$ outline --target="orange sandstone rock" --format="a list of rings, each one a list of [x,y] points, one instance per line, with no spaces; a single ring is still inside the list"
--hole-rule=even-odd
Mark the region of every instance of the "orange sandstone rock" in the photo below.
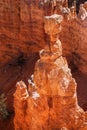
[[[25,79],[27,80],[28,75],[33,71],[31,63],[31,59],[29,56],[29,60],[27,60],[27,56],[31,55],[33,52],[37,52],[42,48],[48,43],[44,30],[43,23],[44,25],[44,19],[43,21],[44,16],[53,13],[51,6],[47,3],[44,4],[44,6],[41,6],[38,0],[32,1],[34,0],[22,0],[14,1],[0,0],[0,52],[0,92],[6,92],[8,97],[9,107],[9,108],[13,110],[12,106],[13,104],[13,98],[11,98],[15,90],[15,82],[19,80],[22,76],[23,81]],[[87,38],[86,40],[87,35],[86,30],[87,32],[87,18],[82,21],[79,18],[73,19],[70,11],[71,10],[66,7],[66,11],[64,15],[64,21],[66,22],[63,22],[62,32],[60,36],[62,42],[63,48],[63,56],[66,56],[68,60],[71,64],[73,67],[73,63],[82,73],[87,73]],[[26,58],[27,66],[27,70],[29,65],[31,65],[30,69],[29,70],[25,72],[26,65],[20,66],[19,65],[20,57],[24,58],[24,61]],[[61,56],[61,50],[60,48],[60,52],[58,52],[53,55],[51,55],[51,57],[45,53],[43,54],[47,55],[40,58],[45,59],[47,56],[51,60],[53,56],[55,60],[55,56],[56,54],[56,58],[58,57],[57,54]],[[60,6],[60,3],[62,6],[61,1],[57,3],[57,6],[55,10],[56,13],[62,14],[61,11],[63,7]],[[86,4],[86,3],[83,5],[87,12]],[[61,44],[58,43],[58,46],[56,45],[59,49],[59,45],[61,49]],[[66,6],[66,1],[64,1],[63,6]],[[75,13],[73,9],[72,11],[73,17]],[[38,58],[32,58],[32,61],[36,60]],[[55,50],[55,46],[54,48],[52,47],[51,49]],[[49,51],[49,49],[47,46],[46,49],[47,47]]]
[[[48,46],[40,52],[40,58],[37,62],[35,68],[33,80],[29,80],[29,85],[27,89],[26,85],[22,82],[19,82],[14,97],[14,103],[15,113],[14,122],[15,130],[20,130],[18,129],[25,130],[43,130],[41,129],[47,130],[51,130],[55,129],[62,130],[71,130],[71,129],[75,130],[79,130],[83,127],[84,127],[85,118],[85,114],[83,110],[78,106],[76,89],[77,85],[75,81],[72,77],[72,75],[67,63],[66,59],[62,56],[62,50],[61,43],[59,39],[55,41],[54,39],[57,39],[58,37],[59,31],[57,32],[56,30],[56,37],[54,37],[55,31],[55,25],[56,27],[57,23],[60,30],[60,23],[61,16],[57,15],[53,15],[50,17],[45,17],[45,28],[46,26],[45,30],[48,35],[52,34],[52,38],[50,35],[50,41],[52,42],[51,47],[51,51],[50,51]],[[54,28],[50,29],[50,24],[47,23],[51,23],[52,27]],[[29,87],[33,87],[33,89],[29,89]],[[28,92],[29,93],[31,94],[29,96]],[[46,30],[50,30],[49,34],[49,31]],[[57,53],[60,52],[60,54]],[[53,36],[53,40],[52,39]]]

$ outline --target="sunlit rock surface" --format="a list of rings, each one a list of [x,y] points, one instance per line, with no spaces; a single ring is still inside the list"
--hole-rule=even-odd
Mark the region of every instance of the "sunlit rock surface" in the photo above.
[[[30,0],[22,0],[9,2],[11,1],[7,0],[9,1],[5,1],[1,0],[0,3],[1,6],[0,11],[0,57],[0,62],[1,60],[0,66],[2,66],[9,62],[13,62],[13,58],[14,60],[17,59],[22,53],[25,57],[25,55],[29,55],[33,52],[37,52],[42,49],[45,45],[47,40],[46,35],[45,35],[43,26],[44,22],[44,15],[49,15],[55,13],[60,13],[61,15],[61,11],[65,11],[62,8],[63,5],[66,8],[67,2],[68,1],[64,1],[64,3],[60,3],[62,2],[60,1],[55,5],[51,3],[46,2],[42,4],[38,0],[34,1]],[[87,24],[86,12],[83,11],[87,9],[87,5],[86,3],[83,5],[85,9],[84,8],[82,12],[82,8],[80,11],[77,19],[72,20],[65,22],[64,26],[63,24],[64,30],[63,32],[62,30],[62,36],[60,36],[62,41],[62,44],[66,44],[64,45],[63,46],[64,53],[65,51],[67,52],[63,54],[66,56],[70,58],[71,57],[75,63],[75,58],[72,58],[73,56],[72,52],[73,53],[76,53],[80,58],[81,60],[79,64],[78,57],[76,57],[76,65],[82,72],[87,73],[86,67],[83,66],[85,65],[86,66],[86,55],[87,55],[85,50],[86,48],[86,37],[87,37],[85,32],[87,31],[86,22]],[[67,9],[66,10],[65,17],[68,12],[69,14],[69,9]],[[74,14],[69,18],[72,19]],[[77,50],[76,45],[78,47],[79,53]],[[79,18],[83,18],[82,22]],[[59,9],[59,7],[61,7],[60,11],[58,11]],[[56,9],[53,8],[56,6]],[[73,8],[70,9],[73,10]],[[79,34],[78,32],[79,30]]]
[[[41,129],[47,130],[51,130],[56,129],[61,130],[65,129],[66,130],[71,130],[71,129],[75,130],[79,130],[85,127],[87,127],[84,123],[85,123],[85,112],[78,106],[76,89],[77,85],[74,78],[72,78],[72,75],[67,63],[66,59],[62,56],[62,48],[61,43],[58,38],[57,36],[58,36],[60,31],[62,19],[62,16],[58,15],[53,15],[49,17],[45,17],[45,31],[50,37],[50,49],[49,46],[45,47],[44,49],[40,51],[40,58],[36,63],[35,67],[34,76],[32,74],[31,79],[28,80],[29,84],[28,87],[21,81],[17,83],[17,87],[16,91],[14,95],[14,105],[15,113],[14,122],[15,130],[43,130]],[[56,31],[56,25],[57,27],[58,25],[58,31]],[[51,26],[50,26],[51,24],[53,28],[51,31]],[[56,36],[55,37],[55,32],[56,32]]]
[[[51,15],[54,13],[62,14],[64,18],[62,25],[62,31],[60,37],[63,47],[63,56],[66,56],[67,59],[69,64],[72,69],[72,72],[77,72],[77,70],[81,70],[81,73],[77,73],[76,78],[78,82],[78,86],[77,89],[79,102],[80,106],[86,110],[87,110],[87,98],[86,94],[87,88],[86,90],[87,78],[87,46],[87,39],[86,41],[87,33],[87,17],[83,20],[81,20],[82,15],[81,17],[80,17],[76,15],[75,7],[71,7],[71,9],[67,8],[67,2],[68,1],[64,0],[64,3],[61,3],[61,0],[54,5],[48,2],[43,3],[41,4],[38,0],[32,1],[34,0],[20,0],[16,1],[16,0],[12,1],[8,0],[0,0],[0,53],[0,93],[5,93],[7,98],[8,110],[12,113],[11,117],[11,121],[10,123],[10,119],[6,122],[2,122],[0,125],[0,129],[3,130],[9,130],[9,129],[13,130],[13,124],[12,122],[14,114],[13,105],[13,95],[15,91],[16,87],[15,86],[16,82],[20,81],[21,80],[25,81],[27,84],[27,81],[30,76],[34,71],[34,67],[35,63],[39,57],[38,56],[38,51],[42,49],[45,45],[49,43],[49,39],[44,32],[44,16]],[[87,12],[87,1],[83,6],[86,10]],[[84,0],[80,0],[79,3],[81,3],[81,1],[86,1]],[[65,8],[60,8],[63,6]],[[30,89],[32,90],[32,86]],[[54,7],[56,6],[57,8]]]

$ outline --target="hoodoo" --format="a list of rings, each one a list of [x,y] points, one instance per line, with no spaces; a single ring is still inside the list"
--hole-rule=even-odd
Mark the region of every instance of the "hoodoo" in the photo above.
[[[40,51],[40,59],[36,62],[33,79],[29,80],[29,84],[28,87],[21,81],[17,84],[17,88],[14,97],[14,105],[15,113],[14,122],[15,130],[20,130],[18,129],[25,130],[51,130],[55,129],[60,130],[64,129],[65,130],[72,130],[70,129],[77,130],[81,130],[81,129],[85,130],[87,127],[85,121],[85,112],[80,108],[78,104],[77,97],[76,89],[77,85],[74,78],[72,78],[72,75],[67,63],[66,58],[62,56],[62,46],[60,41],[58,38],[59,34],[61,30],[61,23],[63,19],[64,18],[60,15],[54,14],[55,15],[47,16],[45,18],[45,26],[44,24],[45,31],[50,38],[50,42],[49,47],[47,44],[44,49]]]

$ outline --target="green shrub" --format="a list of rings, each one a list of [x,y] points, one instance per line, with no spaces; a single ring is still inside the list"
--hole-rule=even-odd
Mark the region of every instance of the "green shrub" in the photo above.
[[[7,118],[9,115],[8,110],[7,112],[6,99],[4,94],[1,94],[0,97],[0,119],[3,119],[1,120],[6,119],[7,119]]]

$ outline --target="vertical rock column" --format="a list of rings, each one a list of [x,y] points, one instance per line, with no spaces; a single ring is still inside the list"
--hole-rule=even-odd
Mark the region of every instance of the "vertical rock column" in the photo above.
[[[76,130],[80,128],[83,124],[84,120],[84,113],[82,109],[78,106],[76,89],[77,85],[74,79],[73,77],[72,79],[72,75],[67,63],[66,59],[63,57],[62,56],[62,48],[60,40],[58,38],[61,28],[62,16],[58,15],[55,14],[55,15],[45,17],[45,31],[49,36],[50,38],[50,42],[49,47],[47,47],[40,52],[40,59],[36,64],[34,76],[34,81],[38,90],[40,94],[46,96],[48,100],[49,110],[49,120],[50,128],[55,128],[57,129],[66,128],[70,130],[72,129]]]

